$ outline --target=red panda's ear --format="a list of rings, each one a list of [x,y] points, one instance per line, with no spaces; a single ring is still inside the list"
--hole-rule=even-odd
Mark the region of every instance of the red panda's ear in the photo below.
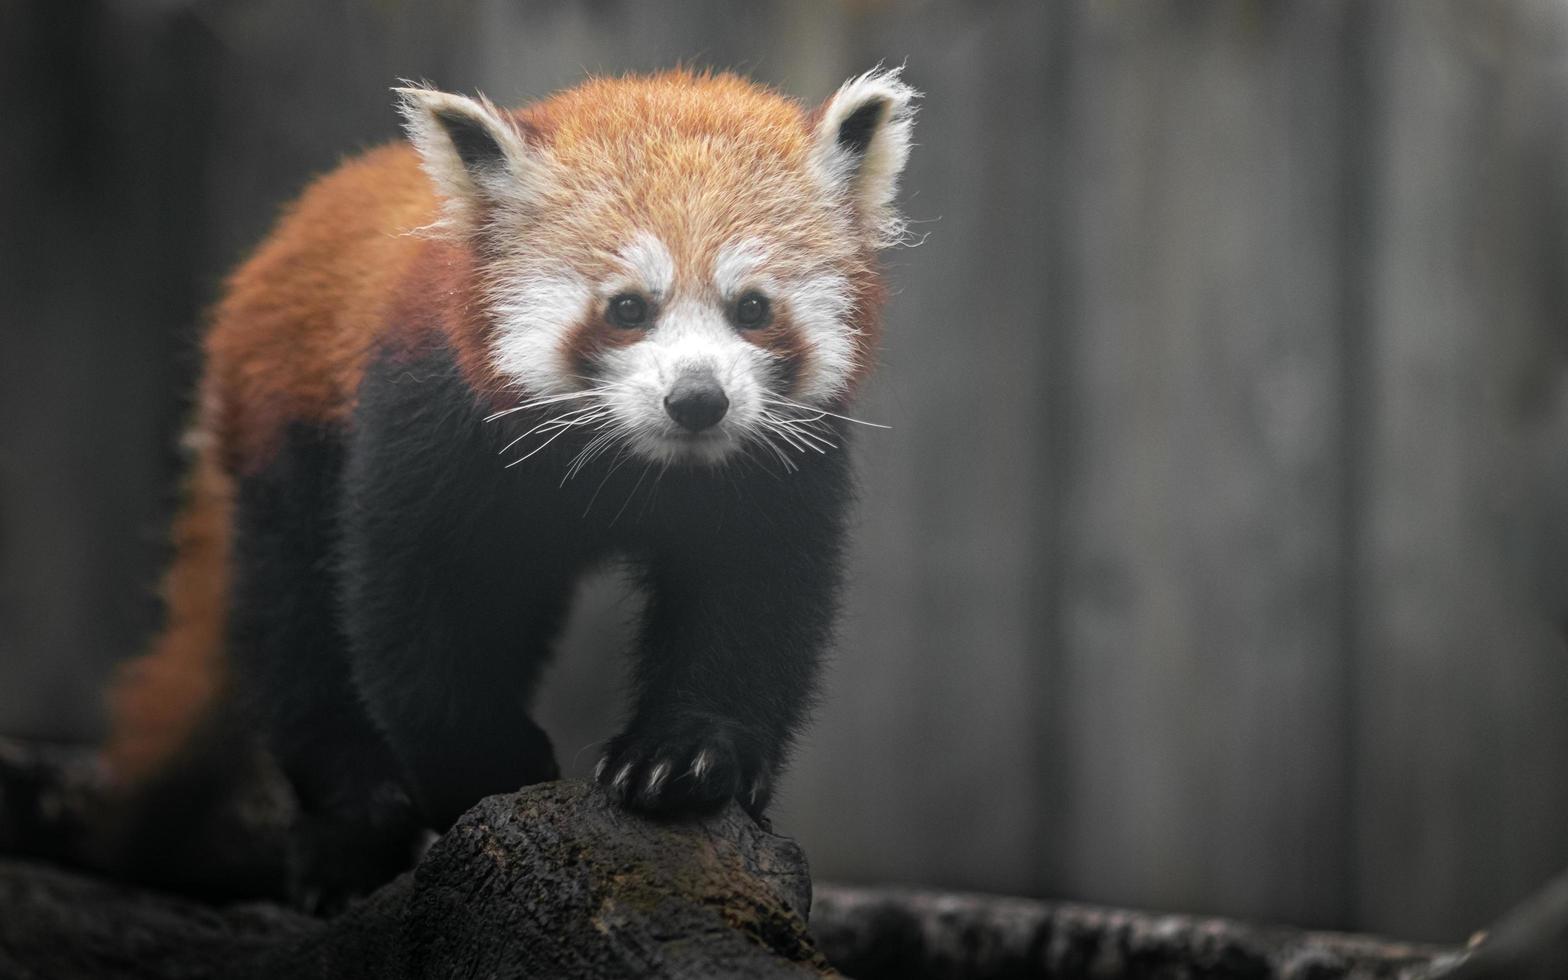
[[[878,68],[848,81],[817,111],[810,162],[817,177],[834,193],[844,195],[857,212],[857,218],[879,247],[894,244],[903,236],[903,222],[893,205],[898,183],[911,147],[914,105],[920,94],[900,79],[901,68],[885,70]]]
[[[413,86],[396,89],[407,135],[420,154],[424,168],[444,200],[448,217],[463,222],[479,220],[485,206],[523,206],[533,198],[542,169],[538,151],[531,146],[512,120],[481,95],[476,99],[424,87]]]

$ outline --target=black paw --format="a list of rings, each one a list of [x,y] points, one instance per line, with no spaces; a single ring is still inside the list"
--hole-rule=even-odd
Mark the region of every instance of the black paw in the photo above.
[[[626,732],[613,739],[595,771],[595,779],[618,802],[632,809],[657,813],[689,813],[716,809],[734,797],[755,815],[762,813],[771,790],[762,760],[747,752],[723,729],[710,723],[661,728],[645,727]]]

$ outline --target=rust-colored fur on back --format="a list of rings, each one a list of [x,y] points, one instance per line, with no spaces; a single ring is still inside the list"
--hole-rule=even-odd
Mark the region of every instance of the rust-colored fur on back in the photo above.
[[[123,667],[110,693],[111,733],[105,753],[114,780],[130,785],[147,779],[180,750],[223,688],[232,480],[266,462],[284,426],[292,421],[331,422],[341,419],[351,406],[366,353],[385,324],[384,312],[416,257],[433,244],[409,232],[436,219],[438,206],[412,149],[401,144],[372,151],[312,185],[258,251],[232,275],[203,345],[205,371],[192,439],[196,457],[173,533],[175,557],[163,585],[167,622],[148,653]]]

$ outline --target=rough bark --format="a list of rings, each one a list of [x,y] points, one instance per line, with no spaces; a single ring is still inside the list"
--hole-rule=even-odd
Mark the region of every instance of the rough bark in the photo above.
[[[672,850],[664,828],[638,821],[639,835],[658,842],[652,849],[580,838],[583,791],[570,783],[482,804],[412,872],[337,919],[323,921],[267,903],[219,908],[17,861],[0,862],[0,976],[24,978],[92,977],[194,980],[207,977],[398,978],[462,976],[577,977],[774,977],[832,975],[803,930],[783,894],[803,885],[792,847],[753,828],[731,841],[740,817],[728,814]],[[1359,937],[1251,927],[1231,922],[988,897],[829,886],[820,892],[812,924],[823,954],[858,980],[946,978],[1217,978],[1332,980],[1336,978],[1419,978],[1458,958],[1454,952]],[[1506,970],[1499,977],[1561,976]]]
[[[735,806],[704,822],[661,822],[627,814],[583,782],[551,783],[484,800],[433,846],[417,867],[334,919],[320,919],[270,903],[217,906],[97,878],[58,866],[81,862],[83,840],[104,800],[97,766],[80,750],[0,742],[0,852],[30,856],[0,860],[0,978],[266,978],[583,977],[834,976],[830,963],[859,980],[943,978],[1210,978],[1530,980],[1568,976],[1568,875],[1488,931],[1488,939],[1471,952],[1177,915],[1147,914],[1061,903],[901,889],[822,887],[818,892],[809,935],[804,920],[813,899],[804,857],[793,842],[764,831]],[[278,809],[254,808],[251,827],[213,860],[239,866],[241,853],[282,855]]]
[[[809,904],[810,884],[803,856],[793,841],[764,832],[735,805],[704,822],[662,823],[628,815],[584,783],[563,781],[484,800],[436,843],[417,867],[332,920],[320,920],[268,904],[220,908],[98,881],[44,866],[0,861],[0,976],[63,978],[376,978],[384,980],[462,976],[577,978],[686,977],[798,977],[833,975],[806,932],[802,915]]]
[[[831,963],[858,980],[954,980],[958,978],[1074,980],[1207,978],[1211,980],[1374,980],[1415,980],[1460,957],[1457,951],[1360,936],[1251,925],[1215,918],[1133,912],[1074,904],[906,889],[826,887],[817,889],[811,931]]]

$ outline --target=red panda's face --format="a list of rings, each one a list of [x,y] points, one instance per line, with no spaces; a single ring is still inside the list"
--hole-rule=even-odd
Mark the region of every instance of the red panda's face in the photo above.
[[[448,224],[473,238],[482,260],[491,321],[489,349],[495,371],[518,389],[520,402],[560,407],[560,425],[582,425],[652,461],[718,463],[751,445],[771,453],[822,450],[821,411],[841,405],[868,367],[880,293],[872,255],[901,232],[890,202],[908,147],[912,92],[890,71],[853,80],[813,116],[794,103],[733,76],[702,77],[686,74],[589,82],[514,118],[462,97],[420,90],[406,93],[412,135],[446,200]]]

